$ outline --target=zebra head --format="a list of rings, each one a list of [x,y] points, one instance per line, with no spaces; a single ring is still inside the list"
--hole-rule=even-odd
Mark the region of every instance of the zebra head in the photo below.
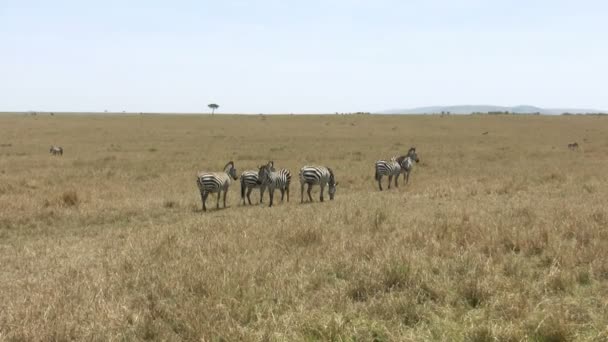
[[[272,162],[267,163],[269,164],[259,166],[258,175],[258,180],[259,184],[261,184],[268,183],[270,176],[269,176],[271,172],[274,172],[274,168],[272,168]]]
[[[226,172],[229,176],[235,180],[237,180],[237,171],[234,165],[234,163],[233,161],[229,161],[224,168],[224,172]]]
[[[328,191],[330,198],[330,200],[333,200],[337,189],[338,184],[339,183],[335,182],[335,176],[332,169],[328,168],[329,174],[330,172],[330,177],[328,183],[328,187],[329,185]]]
[[[419,163],[419,159],[416,152],[416,148],[415,147],[411,147],[408,151],[408,157],[410,158],[417,163]]]
[[[267,164],[268,168],[269,166],[270,171],[274,172],[275,170],[274,165],[274,161],[269,161]]]

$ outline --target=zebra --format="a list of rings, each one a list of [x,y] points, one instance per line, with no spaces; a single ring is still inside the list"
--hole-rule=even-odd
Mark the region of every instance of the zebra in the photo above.
[[[58,154],[62,156],[63,154],[63,148],[59,146],[52,145],[50,148],[49,152],[53,155],[57,155]]]
[[[281,192],[281,201],[283,201],[285,193],[287,193],[287,200],[289,203],[289,190],[291,179],[291,172],[287,169],[280,169],[277,173],[272,166],[271,161],[266,165],[260,166],[258,174],[261,184],[268,187],[269,191],[270,201],[269,207],[272,207],[273,204],[274,190],[278,188]]]
[[[251,170],[247,170],[242,173],[240,178],[241,190],[241,194],[242,204],[245,205],[245,195],[250,205],[253,205],[250,199],[250,195],[253,189],[260,188],[260,203],[263,203],[263,196],[266,188],[266,184],[262,184],[259,178],[258,173],[260,171]],[[267,165],[269,165],[272,171],[275,171],[273,161],[269,161]],[[258,169],[262,167],[261,165]]]
[[[388,188],[391,189],[391,183],[394,176],[395,182],[395,186],[398,187],[398,177],[402,171],[401,166],[397,160],[398,157],[394,156],[389,161],[383,160],[376,161],[375,166],[375,179],[378,183],[379,189],[381,191],[383,190],[381,182],[383,176],[388,176]]]
[[[396,160],[401,167],[401,171],[404,175],[404,179],[407,185],[409,182],[409,176],[413,168],[414,162],[419,163],[419,159],[417,155],[415,147],[411,147],[406,155],[397,157]]]
[[[572,143],[570,143],[568,144],[568,148],[571,150],[578,150],[579,146],[580,145],[576,142]]]
[[[305,183],[308,185],[307,191],[309,202],[312,202],[311,190],[313,185],[320,185],[320,202],[324,201],[323,195],[325,186],[328,185],[328,192],[331,200],[333,200],[335,195],[338,184],[335,180],[335,176],[332,169],[324,166],[305,166],[300,169],[299,177],[301,185],[301,203],[303,203],[304,196],[303,192]]]
[[[223,190],[224,194],[223,199],[224,208],[226,208],[226,196],[229,186],[232,181],[231,179],[237,180],[237,171],[232,160],[225,165],[223,172],[199,172],[197,176],[197,185],[201,194],[202,206],[202,210],[206,212],[206,205],[205,203],[209,193],[217,193],[217,209],[219,209],[220,196]]]

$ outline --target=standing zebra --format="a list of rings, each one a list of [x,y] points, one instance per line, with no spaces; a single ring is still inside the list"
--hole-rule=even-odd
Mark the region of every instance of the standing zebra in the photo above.
[[[51,146],[49,151],[52,155],[56,155],[58,154],[62,156],[63,152],[63,148],[62,147],[53,145],[54,146]]]
[[[404,179],[407,185],[409,182],[409,177],[410,173],[413,168],[414,162],[419,163],[419,159],[417,155],[415,147],[411,147],[406,155],[398,157],[396,160],[401,167],[401,171],[404,175]]]
[[[313,185],[320,185],[320,200],[322,203],[324,199],[323,195],[325,186],[328,185],[328,189],[330,200],[333,200],[335,195],[338,183],[335,180],[335,176],[331,168],[320,166],[305,166],[301,168],[299,175],[301,186],[301,201],[303,204],[303,197],[304,185],[308,184],[307,192],[310,202],[312,202],[311,190]]]
[[[223,172],[199,172],[197,176],[197,185],[201,194],[202,206],[202,210],[206,212],[206,200],[210,192],[211,193],[217,193],[217,208],[219,209],[220,196],[223,190],[224,194],[223,199],[224,208],[226,208],[226,196],[229,186],[231,183],[232,179],[237,180],[237,171],[232,160],[225,165]]]
[[[263,203],[263,196],[266,188],[266,184],[264,184],[260,181],[258,173],[260,171],[251,170],[247,170],[242,173],[240,179],[241,189],[241,193],[242,205],[246,204],[245,201],[245,195],[250,205],[251,205],[250,195],[253,189],[258,188],[260,189],[260,203]],[[273,161],[269,161],[268,164],[271,170],[275,172]]]
[[[289,202],[289,188],[291,180],[291,172],[287,169],[281,169],[277,172],[270,166],[272,165],[270,162],[266,165],[260,166],[258,174],[259,174],[259,179],[262,185],[266,186],[269,190],[270,202],[269,207],[272,207],[273,204],[274,190],[278,188],[281,192],[281,201],[283,201],[285,193],[287,193],[287,199]]]
[[[391,187],[391,183],[394,176],[395,182],[395,186],[398,187],[398,177],[401,172],[401,165],[397,161],[397,157],[391,157],[390,161],[382,160],[376,161],[375,166],[375,179],[378,183],[380,191],[383,191],[382,187],[381,182],[383,176],[388,176],[388,189],[392,188]]]

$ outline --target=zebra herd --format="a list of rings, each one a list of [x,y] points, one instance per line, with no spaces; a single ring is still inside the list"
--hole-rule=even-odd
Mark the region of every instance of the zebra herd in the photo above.
[[[276,170],[272,160],[266,164],[260,165],[257,170],[247,170],[241,173],[240,179],[241,191],[241,205],[252,204],[250,196],[253,189],[260,189],[260,203],[263,203],[264,192],[268,188],[269,196],[269,207],[273,207],[274,199],[274,191],[278,189],[281,193],[281,203],[286,195],[289,203],[289,190],[292,177],[291,172],[287,169]],[[226,196],[231,182],[238,180],[237,171],[233,161],[229,161],[225,166],[222,172],[199,172],[196,181],[201,197],[203,211],[207,211],[206,200],[210,194],[217,194],[216,208],[220,208],[220,200],[223,192],[223,205],[226,209]],[[317,184],[320,188],[320,201],[324,202],[324,191],[327,186],[330,201],[334,199],[338,184],[333,170],[325,166],[303,166],[299,173],[301,203],[304,203],[304,187],[307,186],[308,201],[312,203],[311,189]],[[398,187],[398,176],[403,173],[406,185],[409,181],[409,176],[413,168],[414,162],[418,163],[419,159],[416,153],[416,149],[412,146],[406,155],[392,157],[390,161],[380,160],[375,163],[375,178],[381,191],[382,187],[381,182],[383,176],[388,176],[389,181],[388,188],[390,189],[393,176],[395,179],[395,186]]]
[[[274,202],[274,191],[278,189],[281,193],[281,201],[283,201],[286,193],[289,202],[289,191],[292,175],[288,169],[283,169],[275,170],[273,161],[269,161],[267,164],[259,166],[258,171],[250,170],[244,171],[241,175],[241,202],[244,206],[247,202],[251,205],[250,195],[253,189],[260,188],[260,203],[263,203],[263,196],[266,189],[268,189],[270,199],[269,207],[272,207]],[[217,202],[216,207],[218,210],[221,196],[223,192],[223,205],[226,209],[226,197],[228,189],[233,180],[237,180],[237,171],[232,160],[225,165],[223,172],[199,172],[196,181],[201,197],[203,211],[207,211],[206,202],[209,194],[217,193]],[[319,185],[321,190],[320,197],[322,203],[324,199],[323,195],[325,187],[328,186],[330,200],[333,200],[335,195],[338,184],[335,180],[335,176],[331,168],[323,166],[305,166],[300,169],[299,177],[301,185],[301,202],[304,201],[303,189],[306,184],[308,187],[307,191],[310,202],[312,198],[310,193],[314,185]]]

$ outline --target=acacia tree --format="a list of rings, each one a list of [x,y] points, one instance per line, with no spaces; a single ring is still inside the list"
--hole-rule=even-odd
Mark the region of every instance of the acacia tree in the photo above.
[[[211,115],[212,114],[213,115],[215,110],[219,108],[219,105],[214,103],[210,104],[208,106],[212,111]]]

